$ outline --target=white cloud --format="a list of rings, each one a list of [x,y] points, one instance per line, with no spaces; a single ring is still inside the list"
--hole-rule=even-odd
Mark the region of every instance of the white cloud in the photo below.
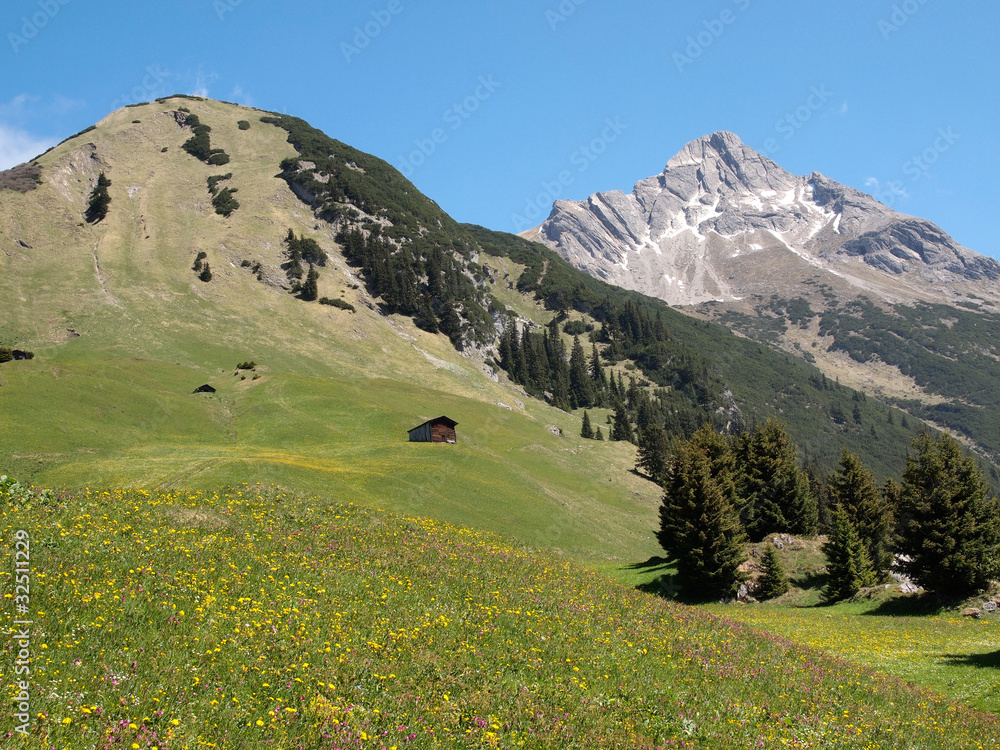
[[[195,90],[191,91],[191,95],[209,98],[209,86],[216,81],[219,77],[217,73],[206,74],[199,70],[196,76]]]
[[[57,142],[53,139],[38,138],[26,132],[0,124],[0,170],[9,168],[27,161],[41,154]]]
[[[843,116],[844,115],[848,114],[849,110],[849,103],[845,100],[842,104],[839,110],[839,114]]]
[[[233,89],[230,98],[236,102],[248,106],[253,106],[253,97],[245,92],[240,84],[236,84]]]

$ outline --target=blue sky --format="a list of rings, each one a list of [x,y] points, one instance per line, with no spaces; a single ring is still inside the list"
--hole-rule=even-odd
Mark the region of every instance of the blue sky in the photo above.
[[[175,93],[194,93],[300,116],[336,138],[388,160],[456,219],[510,232],[541,223],[555,198],[580,199],[600,190],[630,190],[634,182],[658,172],[687,141],[717,130],[732,130],[750,145],[798,175],[816,171],[877,196],[897,210],[931,219],[969,248],[1000,258],[995,226],[1000,170],[1000,68],[998,4],[981,0],[953,3],[936,0],[716,0],[692,3],[639,0],[521,0],[511,3],[444,0],[382,0],[350,2],[279,0],[4,0],[0,22],[0,168],[23,161],[126,104]]]

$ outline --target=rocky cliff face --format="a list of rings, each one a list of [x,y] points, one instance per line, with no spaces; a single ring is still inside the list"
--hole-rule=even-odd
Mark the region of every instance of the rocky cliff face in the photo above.
[[[974,291],[992,301],[1000,299],[992,283],[1000,278],[1000,263],[961,247],[931,222],[897,213],[871,197],[817,173],[804,177],[794,175],[742,143],[734,133],[718,132],[689,143],[668,162],[662,173],[636,183],[631,195],[616,191],[596,194],[583,201],[557,201],[547,221],[524,235],[549,245],[576,266],[613,283],[665,299],[674,305],[690,305],[710,301],[737,302],[749,296],[794,295],[799,284],[826,282],[837,288],[848,286],[894,300],[960,298]]]

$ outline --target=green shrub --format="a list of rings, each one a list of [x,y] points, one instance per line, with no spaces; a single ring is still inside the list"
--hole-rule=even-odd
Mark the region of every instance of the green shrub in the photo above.
[[[215,209],[216,213],[228,218],[232,213],[240,207],[239,202],[232,196],[237,192],[237,188],[223,188],[214,196],[212,202]]]
[[[228,173],[224,175],[214,175],[207,178],[207,185],[210,192],[214,195],[216,195],[218,183],[232,178],[232,173]]]
[[[356,308],[348,302],[338,298],[333,298],[323,297],[319,299],[319,303],[323,305],[333,306],[334,307],[351,312],[356,312]]]
[[[202,281],[207,283],[212,280],[212,275],[209,263],[205,263],[198,278]]]
[[[255,361],[251,360],[245,362],[239,363],[236,368],[238,370],[254,370],[258,364]]]
[[[238,128],[241,130],[249,130],[251,126],[250,125],[249,121],[244,120],[240,120],[238,123]]]
[[[184,125],[192,128],[194,135],[183,144],[182,148],[190,154],[200,160],[212,165],[223,165],[229,162],[229,156],[221,149],[212,149],[210,137],[211,127],[201,122],[197,115],[188,114]],[[185,111],[181,109],[177,111]]]

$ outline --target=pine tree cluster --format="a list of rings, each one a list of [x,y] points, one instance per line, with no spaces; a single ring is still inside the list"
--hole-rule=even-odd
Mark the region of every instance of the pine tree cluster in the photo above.
[[[534,397],[546,398],[554,405],[565,410],[605,407],[613,410],[610,427],[610,439],[637,443],[639,434],[651,426],[661,426],[672,434],[691,435],[702,425],[714,421],[715,386],[705,366],[696,364],[682,350],[655,363],[660,383],[651,388],[641,386],[633,376],[627,384],[620,372],[616,375],[610,367],[633,353],[645,359],[644,346],[636,337],[646,336],[661,337],[653,349],[668,350],[668,336],[660,320],[646,317],[635,306],[625,305],[620,319],[628,322],[627,334],[618,316],[610,316],[597,331],[590,333],[590,355],[576,335],[568,354],[560,332],[560,315],[538,332],[509,321],[499,339],[497,365]],[[578,331],[577,320],[563,324],[563,330]],[[598,347],[599,342],[605,345],[602,352]]]
[[[311,238],[296,235],[290,227],[284,241],[287,247],[288,259],[283,266],[288,277],[292,282],[292,291],[305,301],[315,301],[318,297],[318,287],[319,273],[315,266],[325,265],[327,256],[317,242]],[[303,268],[303,261],[308,265],[307,273]],[[305,281],[301,280],[305,273]]]
[[[418,327],[431,333],[445,333],[457,348],[462,349],[467,339],[482,341],[486,331],[492,328],[492,320],[482,305],[481,292],[464,271],[463,264],[437,247],[423,247],[420,243],[397,242],[373,229],[366,234],[357,227],[338,233],[337,241],[342,245],[345,257],[349,263],[363,270],[370,294],[380,298],[384,312],[411,316]]]
[[[730,597],[746,577],[738,568],[746,559],[745,542],[762,540],[769,533],[780,532],[809,536],[817,532],[817,507],[803,472],[798,465],[796,451],[782,424],[772,419],[758,429],[733,436],[721,435],[706,425],[691,438],[672,447],[657,428],[644,432],[645,449],[640,454],[640,463],[663,486],[658,541],[671,557],[676,558],[685,589],[698,596]]]

